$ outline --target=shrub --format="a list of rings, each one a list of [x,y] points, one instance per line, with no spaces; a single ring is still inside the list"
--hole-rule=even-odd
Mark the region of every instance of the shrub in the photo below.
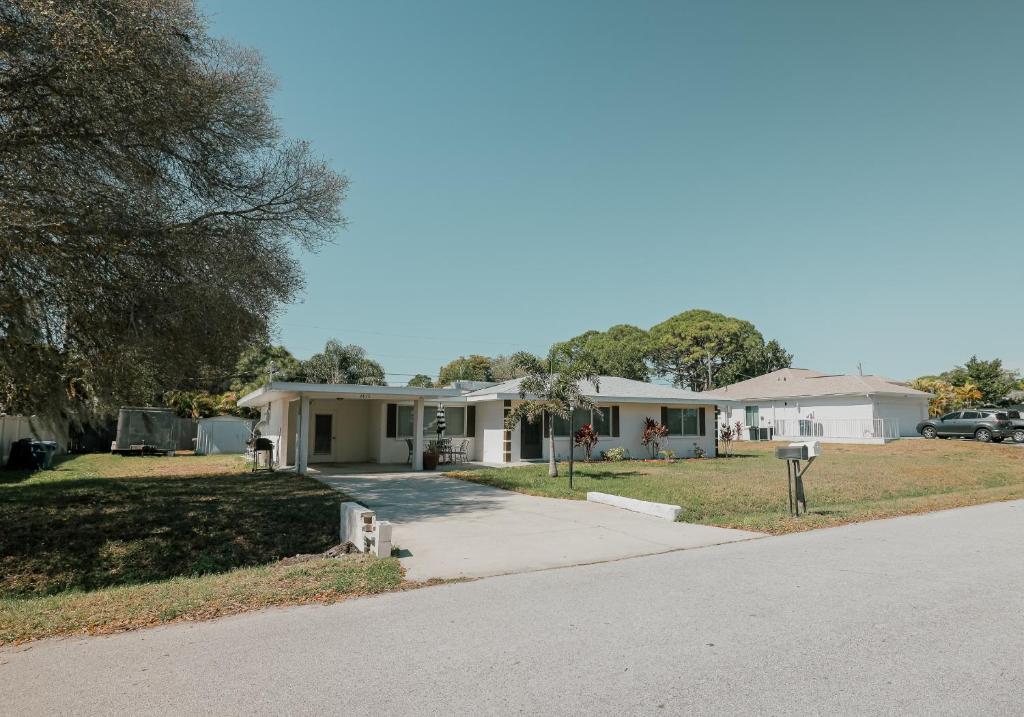
[[[669,449],[659,451],[659,456],[669,462],[673,461],[675,457],[675,452]]]
[[[694,458],[700,459],[704,458],[706,454],[703,448],[695,442],[693,444],[693,454]]]
[[[603,459],[609,461],[623,461],[629,458],[629,451],[623,447],[615,447],[601,453]]]

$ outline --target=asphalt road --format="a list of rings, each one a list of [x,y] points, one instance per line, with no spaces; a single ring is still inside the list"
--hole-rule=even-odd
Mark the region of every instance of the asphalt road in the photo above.
[[[444,714],[1020,714],[1024,708],[1024,500],[592,565],[493,578],[323,606],[268,611],[206,623],[174,626],[104,638],[51,641],[0,651],[0,711],[6,714],[81,713],[433,715]]]

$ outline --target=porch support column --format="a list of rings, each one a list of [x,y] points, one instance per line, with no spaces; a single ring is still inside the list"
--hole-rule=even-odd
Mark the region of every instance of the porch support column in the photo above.
[[[310,401],[309,397],[304,395],[300,397],[298,416],[298,434],[296,450],[296,472],[301,475],[306,475],[308,466],[309,434],[310,412]]]
[[[413,437],[414,445],[412,466],[414,470],[419,471],[423,470],[423,452],[424,448],[423,433],[424,426],[423,419],[424,400],[421,398],[415,400],[413,407],[414,416],[413,429]]]

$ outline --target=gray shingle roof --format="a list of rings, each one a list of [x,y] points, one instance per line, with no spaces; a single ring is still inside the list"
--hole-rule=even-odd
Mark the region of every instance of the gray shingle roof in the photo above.
[[[602,400],[625,400],[640,401],[648,399],[653,402],[660,400],[699,403],[714,403],[714,396],[673,387],[611,376],[600,376],[597,389],[589,382],[585,382],[582,386],[583,393],[589,397]],[[513,379],[496,385],[465,394],[468,399],[493,396],[497,398],[518,398],[522,379]]]
[[[882,376],[870,375],[830,375],[806,369],[787,368],[714,390],[713,394],[724,399],[733,400],[767,399],[841,395],[876,395],[930,397],[931,395]]]

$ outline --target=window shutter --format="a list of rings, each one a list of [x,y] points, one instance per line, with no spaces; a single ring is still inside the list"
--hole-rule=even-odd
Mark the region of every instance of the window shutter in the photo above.
[[[660,423],[667,426],[668,420],[668,408],[662,405],[660,416]]]
[[[466,437],[475,437],[476,419],[476,405],[469,405],[467,408],[467,416]]]
[[[611,408],[611,431],[612,437],[620,437],[620,417],[619,406],[616,405]]]
[[[549,438],[550,427],[549,416],[546,411],[543,414],[543,435],[545,438]]]
[[[699,436],[706,436],[706,408],[701,406],[698,410],[699,422]]]
[[[391,438],[397,437],[397,404],[393,403],[387,403],[386,437]]]

